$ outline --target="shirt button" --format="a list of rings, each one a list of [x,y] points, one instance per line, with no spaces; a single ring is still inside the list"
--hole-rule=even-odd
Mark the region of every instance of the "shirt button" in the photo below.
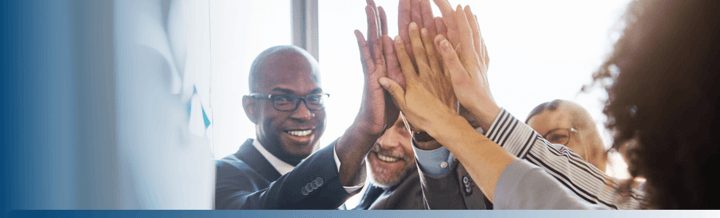
[[[448,167],[448,163],[445,161],[444,161],[440,163],[440,167],[443,168],[443,169]]]
[[[469,180],[467,176],[464,176],[462,180],[463,180],[463,183],[467,184],[465,185],[469,184]]]

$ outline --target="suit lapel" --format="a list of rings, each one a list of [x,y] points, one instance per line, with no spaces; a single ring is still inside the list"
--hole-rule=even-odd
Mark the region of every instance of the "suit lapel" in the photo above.
[[[386,190],[380,187],[373,184],[374,183],[369,183],[369,186],[367,190],[363,196],[361,201],[359,205],[354,208],[356,210],[360,209],[364,210],[368,210],[372,205]]]
[[[274,181],[278,179],[281,175],[264,157],[253,145],[253,139],[248,139],[240,148],[234,155],[239,159],[246,163],[253,169],[264,177],[270,181]]]

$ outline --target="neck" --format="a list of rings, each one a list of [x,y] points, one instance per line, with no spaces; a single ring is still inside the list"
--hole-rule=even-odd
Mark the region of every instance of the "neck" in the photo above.
[[[284,151],[279,144],[267,143],[266,141],[260,140],[261,145],[269,152],[276,157],[281,160],[293,166],[297,166],[305,157],[300,157],[291,155]]]

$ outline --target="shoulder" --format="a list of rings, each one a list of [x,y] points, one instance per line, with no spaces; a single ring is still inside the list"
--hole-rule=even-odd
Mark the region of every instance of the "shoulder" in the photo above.
[[[237,183],[237,181],[248,180],[246,179],[254,180],[251,178],[262,178],[262,176],[252,168],[245,162],[239,159],[234,155],[230,155],[216,161],[216,182],[219,184],[225,181],[229,180],[236,181],[232,183]]]
[[[249,165],[243,161],[239,159],[234,155],[231,154],[223,158],[216,161],[216,165],[218,173],[221,172],[228,172],[245,170],[250,169]]]

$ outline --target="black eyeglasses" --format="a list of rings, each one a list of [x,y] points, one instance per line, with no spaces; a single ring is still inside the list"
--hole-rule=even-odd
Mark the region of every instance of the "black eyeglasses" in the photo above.
[[[311,94],[303,96],[298,96],[291,94],[270,94],[252,93],[247,96],[257,99],[269,99],[276,110],[281,111],[288,112],[296,110],[298,108],[301,101],[305,102],[306,107],[311,111],[324,109],[325,105],[325,102],[330,95],[326,93]]]
[[[546,140],[554,144],[568,145],[567,144],[571,136],[572,132],[577,132],[577,130],[573,128],[558,128],[556,129],[551,130],[542,137],[546,139]]]

